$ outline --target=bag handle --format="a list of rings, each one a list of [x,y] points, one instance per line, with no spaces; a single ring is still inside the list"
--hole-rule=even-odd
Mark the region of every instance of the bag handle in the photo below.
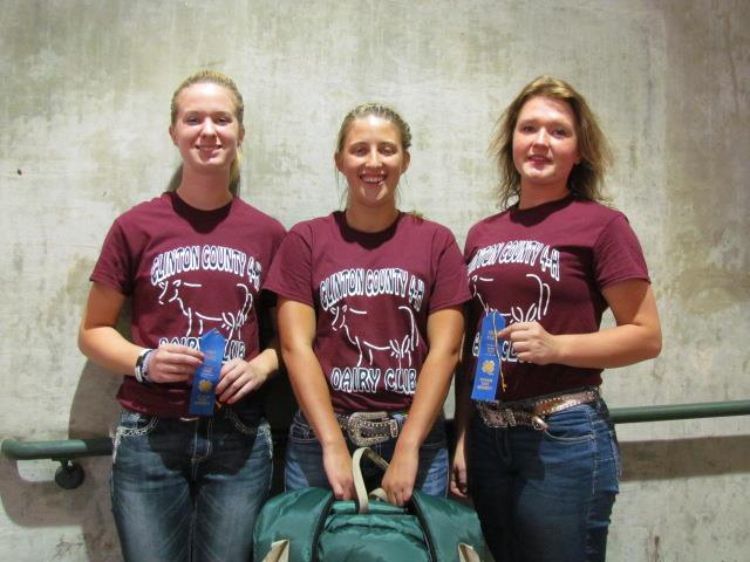
[[[452,518],[461,512],[456,512],[457,507],[450,509],[443,507],[435,507],[436,503],[450,501],[443,498],[433,498],[415,490],[409,504],[408,511],[416,516],[424,533],[424,539],[432,560],[451,559],[456,555],[459,562],[481,562],[481,556],[469,542],[442,540],[437,535],[441,529],[450,528]],[[382,487],[377,488],[368,493],[364,482],[361,466],[362,457],[365,456],[385,471],[389,466],[388,462],[368,447],[357,448],[352,457],[352,465],[356,496],[355,500],[358,514],[369,514],[370,499],[376,499],[390,504]],[[464,515],[459,521],[467,521]]]
[[[361,464],[362,457],[365,456],[379,467],[385,471],[389,466],[388,462],[369,447],[361,447],[355,450],[352,459],[353,476],[356,495],[357,513],[364,514],[369,513],[369,501],[370,497],[384,501],[388,501],[386,495],[382,488],[377,488],[368,494],[362,473]]]

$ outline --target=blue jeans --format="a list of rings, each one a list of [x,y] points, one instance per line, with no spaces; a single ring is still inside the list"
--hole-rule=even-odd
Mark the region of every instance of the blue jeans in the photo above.
[[[293,418],[290,428],[285,461],[285,488],[289,491],[312,486],[331,489],[324,470],[322,448],[312,429],[299,410]],[[446,497],[448,485],[448,451],[444,424],[441,417],[428,434],[419,451],[419,464],[415,487],[429,495]],[[363,462],[362,470],[368,489],[379,487],[383,471],[369,462]],[[389,462],[395,450],[396,439],[390,439],[383,443],[369,447]],[[398,422],[402,427],[406,417],[402,414],[392,414]],[[354,451],[356,447],[345,434],[350,451]]]
[[[251,559],[252,533],[256,516],[270,489],[272,472],[272,441],[269,427],[259,414],[239,414],[226,406],[214,417],[188,421],[155,417],[123,410],[115,439],[111,485],[112,507],[125,561],[145,562],[230,561],[245,562]]]
[[[549,426],[546,431],[538,431],[530,427],[488,428],[477,413],[473,418],[469,436],[468,463],[470,491],[481,522],[484,536],[497,562],[573,562],[605,560],[607,535],[612,507],[619,489],[620,462],[618,445],[605,403],[600,400],[595,403],[580,405],[549,416],[546,420]]]

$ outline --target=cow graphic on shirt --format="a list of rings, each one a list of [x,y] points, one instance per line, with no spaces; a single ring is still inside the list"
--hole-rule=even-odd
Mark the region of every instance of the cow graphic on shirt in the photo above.
[[[200,294],[203,284],[185,282],[180,279],[171,279],[157,283],[160,290],[158,301],[160,305],[166,306],[174,304],[187,319],[186,337],[198,337],[213,327],[217,327],[227,334],[227,340],[241,339],[241,330],[248,320],[253,303],[253,295],[248,286],[239,282],[235,286],[243,297],[243,303],[237,311],[227,311],[207,310],[204,303],[200,305],[195,303],[201,303]]]
[[[537,274],[528,273],[525,278],[533,280],[537,288],[536,297],[533,301],[512,305],[508,311],[499,311],[503,316],[507,325],[520,322],[539,322],[547,315],[551,298],[551,289],[549,284],[544,282]],[[481,285],[495,283],[494,278],[486,277],[475,274],[470,277],[470,287],[473,297],[477,299],[484,312],[498,310],[488,305],[482,297]],[[503,360],[517,361],[517,357],[512,349],[507,350],[505,342],[503,346],[504,354]],[[472,351],[474,356],[478,356],[479,348],[479,333],[476,333]]]
[[[419,334],[414,313],[410,307],[402,305],[397,309],[406,316],[409,327],[407,333],[389,337],[384,334],[382,339],[375,341],[367,339],[356,331],[348,320],[350,316],[358,316],[364,319],[368,315],[368,311],[353,308],[347,304],[338,304],[330,308],[329,313],[333,316],[331,323],[333,331],[342,331],[350,343],[357,348],[359,355],[356,366],[372,366],[375,362],[377,354],[383,354],[390,359],[395,359],[398,363],[399,368],[411,367],[413,363],[412,355],[419,345]],[[362,320],[358,320],[355,324],[362,325]]]

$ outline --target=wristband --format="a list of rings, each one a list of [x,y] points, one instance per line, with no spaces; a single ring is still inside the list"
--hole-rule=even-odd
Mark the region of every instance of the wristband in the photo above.
[[[140,352],[134,370],[134,374],[137,381],[142,384],[150,382],[148,375],[148,360],[149,356],[155,349],[147,348]]]

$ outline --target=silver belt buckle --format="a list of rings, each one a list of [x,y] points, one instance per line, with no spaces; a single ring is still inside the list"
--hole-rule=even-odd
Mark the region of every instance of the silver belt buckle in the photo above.
[[[396,420],[389,418],[386,412],[382,411],[380,412],[355,412],[350,415],[347,420],[346,427],[348,435],[351,440],[356,446],[361,447],[369,446],[383,443],[390,439],[398,437],[398,424]],[[363,435],[363,429],[367,427],[374,431],[378,431],[382,428],[381,434],[368,436]]]

